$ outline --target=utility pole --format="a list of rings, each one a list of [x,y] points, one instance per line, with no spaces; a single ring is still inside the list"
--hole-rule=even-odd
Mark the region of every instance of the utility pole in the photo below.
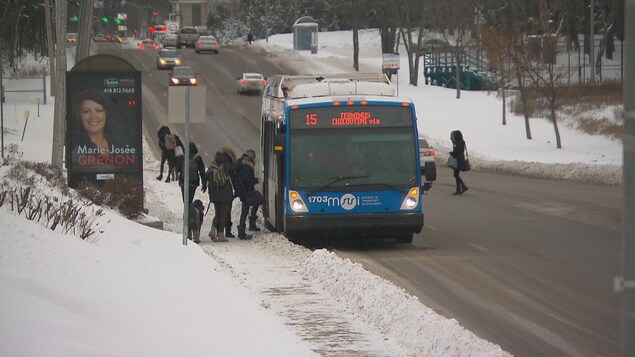
[[[56,97],[54,111],[53,136],[52,149],[51,165],[56,168],[63,169],[64,128],[66,112],[66,98],[65,94],[66,84],[66,38],[67,1],[56,1],[56,59],[57,82],[56,89]]]
[[[623,225],[622,262],[623,276],[617,280],[616,288],[622,295],[622,356],[635,356],[635,297],[635,71],[635,9],[635,0],[625,0],[625,17],[624,21],[625,31],[625,38],[630,39],[624,45],[626,64],[623,103],[624,113],[623,152],[623,215],[622,219]]]
[[[49,0],[45,0],[45,20],[47,36],[47,44],[49,60],[50,87],[50,92],[51,96],[55,96],[56,77],[55,54],[55,43],[53,37],[53,33],[51,21],[51,13],[50,2]]]
[[[589,60],[590,68],[590,81],[593,85],[595,82],[595,43],[594,39],[595,35],[595,24],[594,19],[595,15],[594,8],[594,0],[590,0],[590,5],[590,48],[589,46],[590,52]]]
[[[78,38],[75,61],[76,63],[90,55],[90,45],[93,20],[93,12],[94,0],[82,0],[80,7],[79,21]]]

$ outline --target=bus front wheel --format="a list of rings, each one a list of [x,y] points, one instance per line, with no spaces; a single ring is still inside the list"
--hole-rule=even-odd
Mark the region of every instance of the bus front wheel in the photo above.
[[[412,243],[413,239],[413,234],[409,233],[410,234],[401,234],[396,237],[396,242],[399,243],[405,243],[409,244]]]

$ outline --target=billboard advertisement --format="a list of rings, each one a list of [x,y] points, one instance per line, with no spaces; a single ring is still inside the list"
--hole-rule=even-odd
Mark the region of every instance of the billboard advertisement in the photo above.
[[[69,175],[69,186],[74,187],[83,180],[98,181],[114,178],[116,174],[125,174],[134,176],[142,181],[142,133],[141,110],[141,74],[137,71],[89,72],[85,71],[77,72],[67,72],[67,99],[66,162]]]

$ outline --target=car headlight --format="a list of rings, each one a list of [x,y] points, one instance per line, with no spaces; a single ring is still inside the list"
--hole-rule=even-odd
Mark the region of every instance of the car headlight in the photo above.
[[[181,60],[177,59],[175,61],[176,66],[177,65],[181,65]]]
[[[170,79],[173,84],[179,84],[180,81],[176,78],[172,77]]]
[[[159,62],[161,65],[165,65],[167,63],[164,59],[160,59]]]
[[[196,85],[197,83],[197,78],[191,78],[190,81],[192,85]]]

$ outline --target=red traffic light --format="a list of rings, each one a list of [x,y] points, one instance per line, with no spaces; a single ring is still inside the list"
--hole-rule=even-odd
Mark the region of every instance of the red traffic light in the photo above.
[[[153,16],[158,16],[158,11],[154,10],[152,13]]]

